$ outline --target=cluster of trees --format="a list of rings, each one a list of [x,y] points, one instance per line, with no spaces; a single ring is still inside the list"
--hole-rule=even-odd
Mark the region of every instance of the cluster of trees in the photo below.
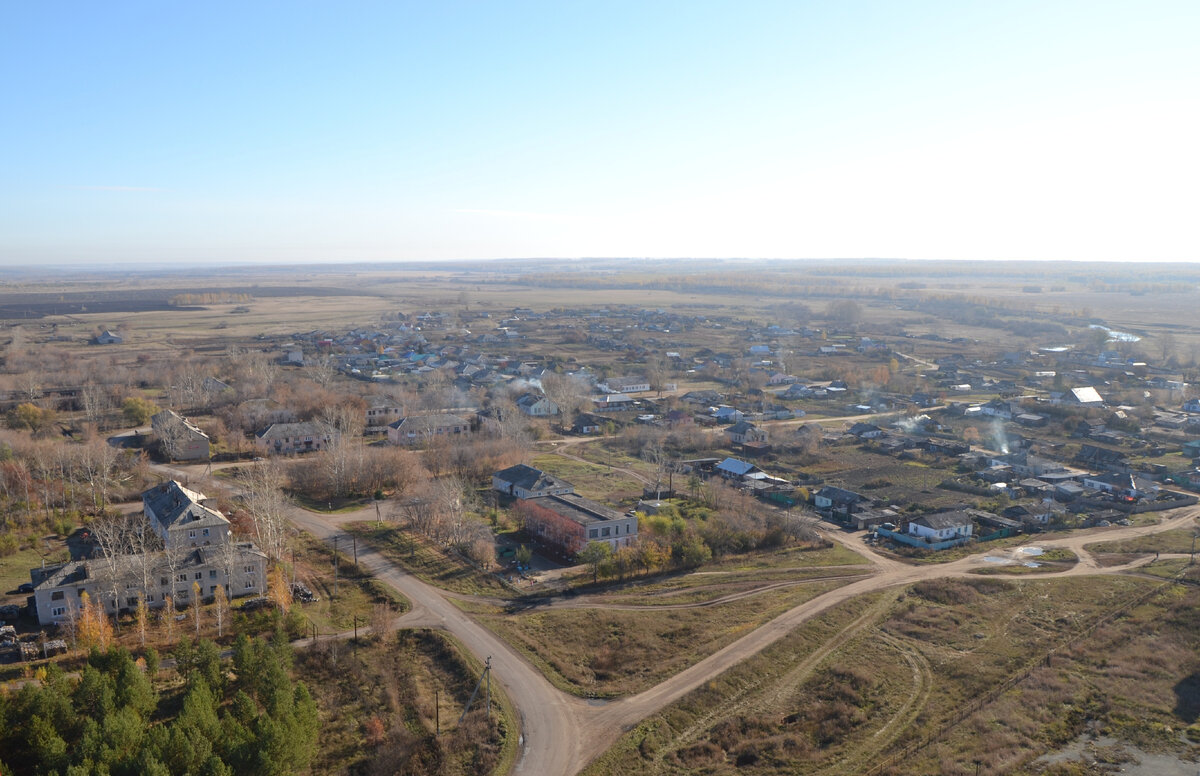
[[[49,439],[35,439],[24,433],[0,430],[0,535],[8,530],[31,528],[36,525],[66,534],[73,524],[88,515],[102,514],[115,501],[134,497],[148,476],[144,461],[137,457],[125,454],[100,439],[68,444]]]
[[[240,635],[233,649],[232,676],[216,645],[206,641],[180,644],[173,656],[184,683],[182,690],[160,696],[153,681],[158,673],[158,655],[151,650],[137,663],[126,649],[93,650],[78,679],[71,678],[54,664],[39,670],[39,681],[27,683],[18,692],[0,694],[0,752],[5,753],[0,772],[78,775],[150,776],[254,774],[264,776],[294,773],[307,767],[315,754],[319,727],[317,708],[306,686],[291,679],[291,651],[285,640],[252,640]]]
[[[57,418],[57,414],[52,408],[42,407],[30,402],[23,402],[8,412],[6,416],[6,423],[9,428],[28,430],[35,434],[40,434],[49,430]]]
[[[495,560],[494,540],[490,529],[476,516],[479,510],[477,494],[468,481],[452,476],[423,480],[406,491],[389,507],[389,514],[407,528],[441,546],[453,549],[473,564],[487,570]]]
[[[623,578],[629,574],[698,567],[721,556],[772,549],[795,542],[824,547],[829,543],[816,534],[811,519],[804,515],[761,510],[755,502],[742,503],[742,494],[716,483],[708,493],[706,502],[681,501],[664,505],[655,515],[639,515],[639,541],[637,545],[614,550],[605,542],[590,542],[578,553],[578,560],[589,565],[595,581],[605,577]]]

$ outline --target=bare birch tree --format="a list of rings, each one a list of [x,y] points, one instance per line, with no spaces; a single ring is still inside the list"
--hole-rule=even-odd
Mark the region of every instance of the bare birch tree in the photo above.
[[[306,375],[323,388],[327,388],[333,380],[337,373],[336,363],[331,355],[321,354],[307,360],[304,369]]]
[[[250,468],[243,480],[243,501],[254,528],[256,543],[272,562],[282,561],[287,539],[286,498],[283,492],[284,472],[280,463],[275,458]]]
[[[128,514],[105,515],[91,522],[88,526],[100,557],[92,560],[101,571],[100,578],[105,590],[105,594],[112,603],[114,615],[119,611],[122,591],[134,580],[135,547],[139,533],[138,523],[144,522],[132,519]],[[104,599],[97,595],[95,604],[104,611]]]
[[[323,433],[328,436],[329,440],[319,459],[329,490],[336,496],[346,496],[351,489],[355,474],[362,464],[362,435],[366,419],[358,407],[348,403],[327,407],[323,410],[317,422]]]

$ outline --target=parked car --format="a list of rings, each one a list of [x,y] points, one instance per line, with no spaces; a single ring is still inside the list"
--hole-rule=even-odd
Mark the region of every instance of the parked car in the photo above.
[[[26,582],[18,586],[17,591],[19,593],[29,594],[34,592],[34,584]]]

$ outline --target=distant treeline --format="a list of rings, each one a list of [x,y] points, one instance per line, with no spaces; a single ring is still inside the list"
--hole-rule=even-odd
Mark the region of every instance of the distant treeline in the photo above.
[[[246,303],[253,300],[253,295],[246,293],[224,292],[212,292],[208,293],[183,293],[172,296],[168,302],[173,306],[186,306],[220,304]]]

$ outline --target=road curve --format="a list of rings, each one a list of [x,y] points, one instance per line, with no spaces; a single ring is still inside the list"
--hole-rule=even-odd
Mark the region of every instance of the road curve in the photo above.
[[[858,595],[930,579],[970,576],[982,566],[983,552],[946,564],[908,565],[851,543],[852,538],[831,531],[831,535],[871,561],[877,573],[800,604],[660,684],[637,695],[595,706],[556,689],[525,657],[456,607],[442,592],[407,573],[364,541],[359,541],[358,563],[409,600],[414,608],[401,619],[404,625],[445,628],[479,659],[491,657],[495,676],[508,694],[519,717],[522,739],[513,773],[541,776],[572,776],[614,744],[624,731],[702,685],[705,681],[765,649],[813,617]],[[1068,571],[1024,574],[1019,579],[1040,579],[1091,574],[1113,574],[1131,570],[1148,561],[1148,556],[1121,566],[1100,568],[1083,546],[1098,541],[1127,539],[1194,525],[1200,506],[1176,511],[1177,516],[1154,525],[1114,528],[1041,541],[1030,537],[1037,546],[1070,548],[1080,556],[1080,563]],[[326,517],[291,505],[288,516],[294,524],[324,541],[341,534],[341,518]],[[188,475],[185,470],[155,467],[171,476]]]

